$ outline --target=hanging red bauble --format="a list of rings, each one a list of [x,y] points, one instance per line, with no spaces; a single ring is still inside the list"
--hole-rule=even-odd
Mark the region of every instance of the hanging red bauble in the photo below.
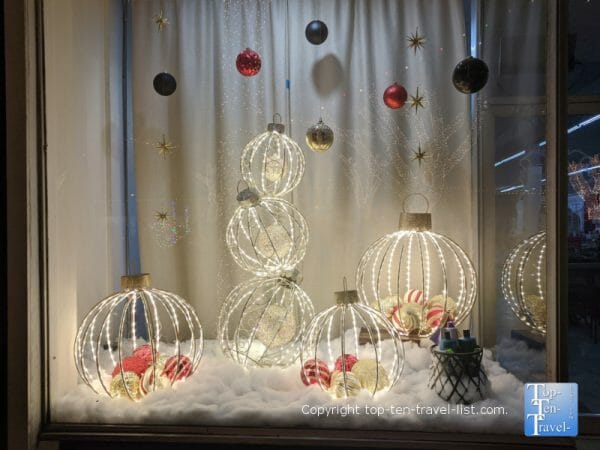
[[[260,71],[261,67],[261,58],[259,54],[249,48],[247,48],[239,53],[236,60],[236,66],[239,72],[244,76],[248,77],[256,75]]]
[[[384,102],[389,108],[393,109],[397,109],[403,107],[408,97],[406,89],[401,85],[395,83],[389,86],[384,92],[383,98]]]

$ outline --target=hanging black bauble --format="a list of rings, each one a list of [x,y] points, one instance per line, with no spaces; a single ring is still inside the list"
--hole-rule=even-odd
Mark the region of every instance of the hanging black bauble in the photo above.
[[[328,29],[325,23],[319,20],[312,20],[307,26],[305,30],[305,35],[307,40],[311,43],[315,45],[319,45],[323,43],[327,39],[328,33]]]
[[[457,64],[453,72],[452,79],[454,85],[457,90],[465,94],[469,94],[476,93],[484,87],[488,80],[489,70],[485,62],[479,59],[470,56]]]
[[[176,89],[177,84],[175,78],[170,74],[166,72],[163,72],[158,74],[154,77],[153,84],[155,91],[159,94],[164,96],[168,96],[174,93]]]

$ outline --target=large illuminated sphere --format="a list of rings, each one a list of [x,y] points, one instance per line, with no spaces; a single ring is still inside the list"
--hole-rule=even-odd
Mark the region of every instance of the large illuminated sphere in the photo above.
[[[270,123],[266,132],[256,137],[245,146],[241,158],[241,174],[244,181],[262,195],[267,196],[281,196],[291,191],[299,184],[303,176],[305,168],[305,157],[299,145],[284,133],[284,125],[280,123]]]
[[[476,296],[476,276],[472,263],[460,246],[447,237],[431,231],[431,213],[407,213],[403,212],[400,217],[400,229],[377,240],[366,250],[359,263],[356,274],[356,283],[360,299],[364,303],[372,306],[384,313],[396,327],[401,335],[417,339],[429,337],[447,320],[452,320],[457,324],[463,321],[472,309]]]
[[[223,354],[245,367],[289,366],[297,360],[300,352],[302,336],[314,314],[312,302],[307,295],[294,280],[295,276],[256,277],[235,287],[228,296],[222,306],[219,318],[218,333]]]
[[[502,290],[504,297],[517,317],[532,330],[542,334],[546,334],[546,232],[540,232],[524,240],[514,247],[506,259],[502,271]]]
[[[122,290],[102,300],[87,314],[78,330],[74,346],[75,362],[80,378],[98,394],[106,394],[112,397],[123,397],[138,401],[150,392],[163,389],[192,375],[199,364],[203,349],[203,337],[201,325],[193,308],[184,300],[175,294],[150,287],[150,278],[148,274],[121,277]]]
[[[229,222],[226,232],[226,239],[227,245],[233,257],[240,267],[259,276],[278,274],[295,268],[305,255],[308,239],[308,227],[305,220],[301,214],[291,203],[279,198],[260,198],[256,192],[249,188],[237,194],[240,205]]]
[[[357,291],[336,292],[336,305],[325,310],[315,316],[304,335],[301,354],[303,379],[309,379],[336,398],[354,397],[362,390],[366,390],[372,395],[390,389],[397,381],[404,365],[404,351],[400,336],[383,314],[373,308],[358,302]],[[320,371],[325,371],[330,376],[321,376]],[[314,361],[319,361],[315,366]]]

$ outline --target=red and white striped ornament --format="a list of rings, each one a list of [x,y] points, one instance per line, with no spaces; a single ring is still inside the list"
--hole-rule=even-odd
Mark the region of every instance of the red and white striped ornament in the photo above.
[[[163,373],[171,382],[177,381],[185,378],[192,374],[192,365],[191,361],[187,356],[179,355],[179,358],[177,355],[173,355],[166,361]]]
[[[423,291],[422,291],[418,289],[411,289],[405,294],[403,299],[404,303],[415,303],[421,305],[425,304],[425,300],[423,295]]]
[[[145,397],[149,392],[156,391],[165,389],[171,386],[171,383],[168,377],[162,373],[159,367],[153,366],[149,366],[141,377],[140,387],[140,391]],[[156,375],[156,381],[154,380]]]
[[[436,304],[427,310],[426,317],[426,321],[427,325],[430,329],[434,329],[439,327],[443,320],[445,313],[445,311],[443,307]]]
[[[319,384],[326,388],[330,387],[331,375],[330,370],[325,362],[321,360],[310,359],[305,362],[301,371],[301,378],[304,384],[308,386],[312,384]]]

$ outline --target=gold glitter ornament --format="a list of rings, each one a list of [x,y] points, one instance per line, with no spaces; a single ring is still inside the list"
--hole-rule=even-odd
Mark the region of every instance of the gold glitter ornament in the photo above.
[[[371,307],[381,312],[390,320],[391,320],[394,312],[398,304],[398,296],[390,296],[382,299],[378,301],[376,300],[371,303]]]
[[[125,372],[122,374],[117,374],[112,380],[110,384],[109,391],[111,397],[122,397],[129,398],[133,400],[139,400],[141,396],[140,387],[140,379],[138,375],[132,372]]]
[[[357,378],[361,384],[362,388],[374,393],[383,389],[389,385],[389,380],[386,371],[382,365],[377,363],[377,361],[372,359],[359,359],[353,366],[351,371]]]
[[[532,294],[527,294],[524,299],[524,303],[527,310],[529,311],[536,322],[544,326],[545,326],[546,322],[546,303],[544,297],[538,295]]]
[[[334,141],[334,134],[330,127],[325,124],[321,117],[317,123],[309,128],[306,133],[306,143],[311,150],[319,153],[327,151],[332,145]]]
[[[270,258],[277,257],[278,259],[285,258],[292,248],[293,246],[293,242],[287,230],[280,223],[274,223],[259,231],[256,241],[256,249],[260,254],[266,258]]]
[[[356,375],[351,372],[345,372],[335,371],[332,375],[332,379],[330,391],[336,398],[344,398],[357,396],[359,394],[362,387],[360,382]]]
[[[257,325],[256,337],[266,345],[279,346],[287,344],[294,339],[296,332],[296,325],[295,314],[285,307],[277,305],[271,305],[264,309],[262,316]]]
[[[397,328],[406,332],[410,335],[418,333],[421,327],[421,318],[423,313],[423,309],[422,305],[414,303],[407,303],[400,306],[393,315],[392,321]]]

